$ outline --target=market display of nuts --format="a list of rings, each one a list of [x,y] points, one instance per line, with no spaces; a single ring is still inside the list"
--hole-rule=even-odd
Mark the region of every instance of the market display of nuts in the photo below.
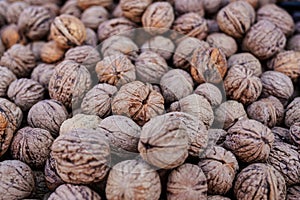
[[[210,83],[202,83],[204,84],[200,84],[194,91],[194,93],[199,95],[202,96],[207,99],[210,104],[211,104],[212,108],[215,108],[221,104],[223,99],[223,96],[219,88],[216,86]]]
[[[5,97],[9,86],[11,83],[17,79],[13,72],[8,69],[8,68],[1,66],[0,67],[1,80],[0,83],[0,97]]]

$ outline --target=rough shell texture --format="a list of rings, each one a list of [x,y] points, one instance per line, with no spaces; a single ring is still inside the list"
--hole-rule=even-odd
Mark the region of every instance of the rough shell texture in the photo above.
[[[184,1],[180,0],[174,0],[174,6],[176,13],[181,14],[192,12],[194,12],[200,14],[202,16],[204,15],[204,11],[202,3],[202,1],[196,0],[188,0]]]
[[[144,43],[141,47],[141,52],[150,51],[157,53],[158,54],[166,60],[169,60],[172,56],[174,52],[175,48],[175,46],[171,39],[161,36],[155,36]]]
[[[212,84],[208,83],[202,83],[204,84],[200,84],[195,90],[194,93],[199,95],[205,97],[211,105],[213,109],[214,108],[215,108],[221,104],[223,99],[223,96],[219,88],[216,86]]]
[[[88,8],[92,6],[97,6],[110,7],[112,5],[113,1],[111,0],[77,0],[77,4],[82,10],[83,8],[83,10]]]
[[[236,65],[239,65],[244,67],[245,68],[252,70],[254,75],[256,76],[260,76],[262,73],[262,67],[260,61],[254,56],[250,53],[240,53],[230,56],[230,58],[228,60],[228,68],[230,68]]]
[[[206,199],[207,197],[207,184],[206,177],[201,168],[196,165],[190,164],[184,164],[179,167],[173,170],[170,174],[168,178],[167,189],[167,199],[190,199],[197,200]]]
[[[123,15],[129,19],[134,22],[141,22],[141,19],[143,14],[146,9],[152,2],[152,0],[143,0],[139,1],[131,0],[121,0],[120,2],[120,6],[122,10]]]
[[[5,97],[9,86],[13,81],[17,79],[13,72],[8,69],[8,68],[0,66],[1,81],[0,82],[0,97]]]
[[[109,170],[110,156],[110,149],[108,141],[99,132],[100,130],[96,131],[89,129],[76,129],[59,136],[53,143],[51,150],[51,154],[56,162],[56,168],[58,173],[62,180],[68,183],[79,184],[87,184],[100,181],[104,179]]]
[[[300,122],[298,122],[294,124],[290,127],[289,134],[289,136],[291,139],[294,145],[295,144],[296,146],[300,146]]]
[[[14,160],[6,160],[1,162],[0,163],[0,179],[1,185],[0,183],[1,198],[4,199],[22,199],[27,197],[31,194],[34,189],[34,177],[32,171],[29,166],[24,163],[20,161]]]
[[[50,155],[45,164],[44,170],[45,180],[46,184],[49,189],[49,190],[53,191],[59,186],[65,183],[61,180],[61,179],[57,173],[55,166],[56,161]]]
[[[227,133],[225,130],[221,129],[217,129],[211,128],[213,129],[209,129],[208,131],[209,139],[209,143],[212,145],[209,147],[214,147],[216,145],[220,145],[221,147],[223,143],[226,139]]]
[[[231,152],[226,150],[222,147],[214,146],[211,150],[206,151],[202,158],[198,164],[198,166],[202,169],[204,173],[207,178],[208,189],[208,193],[213,194],[226,194],[231,188],[233,184],[234,179],[239,167],[238,163],[235,157]]]
[[[270,165],[261,163],[253,164],[245,168],[238,174],[236,182],[235,181],[234,191],[236,198],[241,200],[256,199],[277,199],[275,200],[285,199],[286,191],[286,187],[284,179],[280,173]]]
[[[283,142],[291,144],[293,143],[292,140],[290,136],[289,129],[288,129],[281,127],[277,127],[279,126],[272,128],[272,130],[271,130],[274,135],[275,139],[275,142]]]
[[[147,164],[145,162],[133,160],[129,160],[116,164],[111,170],[108,177],[106,189],[106,196],[108,200],[115,199],[129,199],[136,200],[141,199],[158,200],[161,192],[161,186],[160,179],[158,173]]]
[[[18,43],[25,43],[25,41],[24,37],[20,34],[18,26],[14,24],[11,24],[6,26],[1,29],[1,39],[3,43],[6,48],[7,49]]]
[[[7,7],[6,14],[6,18],[8,23],[13,24],[18,24],[19,17],[23,10],[29,6],[26,2],[18,1],[13,3],[12,3]]]
[[[52,40],[48,42],[43,45],[40,51],[40,57],[43,62],[48,63],[55,63],[59,61],[64,57],[65,51],[58,46],[56,42]]]
[[[207,36],[206,41],[212,47],[219,48],[223,51],[227,58],[228,57],[232,55],[237,52],[238,49],[236,41],[231,37],[223,33],[214,33]]]
[[[300,116],[299,118],[300,110],[300,97],[296,98],[287,106],[285,116],[285,125],[289,127],[298,122],[300,122]]]
[[[287,49],[289,50],[300,51],[300,34],[299,34],[292,36],[288,41],[287,45]]]
[[[287,189],[287,193],[286,200],[298,200],[300,193],[300,186],[298,185],[294,185],[296,186],[292,186],[288,188]]]
[[[109,14],[107,10],[104,7],[100,6],[92,6],[84,11],[81,16],[81,20],[85,26],[85,27],[90,28],[96,30],[100,24],[108,20]]]
[[[40,83],[41,85],[47,89],[48,89],[48,85],[51,77],[54,72],[56,65],[52,64],[41,63],[35,67],[31,74],[31,79],[36,81]]]

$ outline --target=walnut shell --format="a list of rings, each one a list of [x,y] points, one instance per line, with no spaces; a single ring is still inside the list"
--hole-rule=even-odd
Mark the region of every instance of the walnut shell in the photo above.
[[[77,0],[67,0],[61,8],[60,10],[60,14],[66,14],[71,15],[75,17],[80,18],[82,12],[80,8],[77,5]]]
[[[214,33],[207,36],[206,41],[211,47],[213,47],[221,49],[224,54],[228,57],[232,55],[237,52],[238,49],[236,41],[231,37],[223,33]]]
[[[199,95],[202,96],[207,99],[210,104],[211,104],[212,108],[215,108],[221,104],[223,99],[223,96],[219,88],[216,86],[212,84],[208,83],[202,83],[204,84],[200,84],[194,91],[194,93]]]
[[[96,30],[98,30],[97,29],[99,25],[107,20],[108,20],[109,14],[107,10],[104,7],[100,6],[93,6],[88,8],[82,13],[81,18],[81,20],[85,26],[85,27],[90,28]]]
[[[290,136],[289,129],[288,129],[281,127],[273,127],[275,128],[271,128],[273,129],[271,130],[274,135],[275,139],[275,142],[284,142],[286,143],[293,144],[292,140]]]
[[[0,97],[5,97],[9,86],[11,83],[17,79],[13,72],[8,69],[8,68],[0,66],[1,81],[0,82]]]
[[[299,34],[292,36],[288,41],[287,45],[287,49],[289,50],[300,51],[300,34]]]
[[[175,48],[175,46],[171,39],[161,36],[156,36],[151,38],[147,41],[141,46],[141,50],[142,52],[151,51],[158,54],[166,60],[169,60],[174,52]]]
[[[300,187],[299,185],[295,185],[295,186],[288,187],[287,189],[287,193],[286,200],[297,200],[299,198],[300,192]]]
[[[78,7],[79,7],[84,10],[92,6],[97,6],[110,7],[112,5],[113,1],[114,0],[77,0],[77,3]]]
[[[259,1],[262,1],[260,0],[230,0],[230,2],[239,1],[247,1],[253,8],[257,8],[259,3]]]
[[[202,3],[203,1],[203,5],[205,12],[209,14],[213,14],[217,12],[222,6],[222,0],[203,0]]]
[[[300,98],[298,97],[297,97],[287,106],[285,116],[285,124],[287,127],[291,127],[294,124],[298,122],[300,122],[299,111],[300,113],[299,107],[300,109]]]
[[[144,12],[147,8],[152,2],[152,0],[143,0],[139,1],[131,0],[121,0],[120,2],[120,6],[122,10],[123,16],[124,16],[134,22],[141,22],[141,19]]]
[[[40,83],[44,88],[48,89],[48,85],[51,77],[54,72],[56,65],[52,64],[49,64],[41,63],[36,66],[38,67],[35,67],[31,74],[31,79]]]
[[[25,43],[25,39],[23,37],[20,33],[19,31],[19,27],[18,26],[14,24],[9,24],[11,25],[6,26],[1,29],[1,39],[3,43],[6,48],[7,49],[11,48],[14,45],[18,43],[22,43],[21,44]]]
[[[218,145],[222,146],[222,145],[226,139],[227,133],[225,130],[221,129],[218,129],[212,128],[208,130],[209,139],[209,143],[213,145],[210,147],[215,147],[213,146]]]
[[[296,146],[300,146],[300,122],[297,122],[293,124],[290,128],[289,132],[289,136],[291,139],[294,145],[295,144]]]
[[[174,8],[176,13],[181,14],[188,13],[192,12],[197,13],[202,16],[204,16],[204,10],[202,1],[196,0],[188,0],[184,1],[180,0],[173,0],[174,2]]]
[[[167,189],[167,199],[191,199],[196,200],[207,199],[207,183],[205,175],[201,169],[201,168],[196,165],[190,164],[184,164],[179,167],[173,170],[170,174],[168,178]]]
[[[8,23],[11,24],[18,24],[18,22],[20,15],[24,9],[25,9],[29,6],[26,2],[18,1],[13,3],[12,3],[7,7],[6,14],[6,18]]]
[[[48,63],[55,63],[59,61],[64,57],[65,51],[65,50],[60,48],[54,40],[48,42],[43,45],[40,51],[40,57],[43,62]]]
[[[43,46],[46,42],[44,41],[34,41],[26,45],[27,49],[29,49],[34,54],[36,61],[40,61],[41,60],[40,56],[41,50]]]
[[[55,168],[56,162],[50,155],[45,164],[44,172],[45,176],[45,180],[46,184],[49,189],[49,190],[53,191],[58,187],[64,183],[61,179],[57,173],[57,172]]]

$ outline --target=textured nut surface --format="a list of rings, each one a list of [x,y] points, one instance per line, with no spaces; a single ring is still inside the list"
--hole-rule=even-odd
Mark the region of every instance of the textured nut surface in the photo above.
[[[300,105],[300,97],[296,98],[287,106],[285,116],[285,125],[289,127],[298,122],[300,122],[300,116],[299,118],[300,113],[300,109],[299,111]]]
[[[77,0],[68,0],[68,2],[67,0],[63,6],[62,6],[60,10],[60,14],[68,14],[74,16],[78,18],[80,18],[82,12],[80,8],[77,5]]]
[[[113,2],[113,0],[77,0],[77,4],[80,8],[84,10],[92,6],[97,6],[110,7]]]
[[[45,164],[44,171],[45,176],[45,180],[47,187],[49,190],[53,191],[59,186],[63,184],[65,184],[64,183],[57,173],[55,166],[56,161],[50,155]]]
[[[289,134],[289,129],[288,129],[281,127],[277,127],[279,126],[272,128],[272,130],[271,130],[274,135],[275,139],[275,142],[283,142],[291,144],[293,143],[291,138]]]
[[[203,1],[203,6],[206,13],[213,14],[217,12],[222,6],[222,0],[203,0],[202,3]]]
[[[237,52],[238,49],[236,41],[231,37],[223,33],[214,33],[207,36],[206,41],[211,47],[213,47],[221,49],[226,56],[227,57],[231,56],[232,55]]]
[[[44,88],[48,89],[48,85],[51,77],[54,72],[56,65],[52,64],[40,63],[34,69],[31,74],[31,79],[40,83]]]
[[[123,15],[129,19],[134,22],[141,22],[141,19],[143,14],[146,9],[152,2],[152,0],[143,0],[139,1],[131,0],[121,0],[120,2],[120,6],[122,10]]]
[[[262,67],[260,61],[254,56],[250,53],[240,53],[230,56],[230,58],[228,60],[228,68],[231,68],[232,66],[239,65],[244,67],[245,68],[252,70],[254,75],[256,76],[260,76],[262,73]]]
[[[18,43],[25,43],[25,41],[24,37],[20,34],[18,25],[13,24],[9,24],[11,25],[6,26],[1,29],[1,39],[4,45],[7,49]]]
[[[8,68],[1,66],[0,67],[1,80],[0,83],[0,97],[5,97],[9,86],[11,83],[17,79],[13,72],[8,69]]]
[[[207,183],[205,175],[201,169],[201,168],[196,165],[190,164],[184,164],[179,167],[173,170],[170,174],[168,178],[167,189],[167,198],[170,199],[190,199],[197,200],[206,199],[207,197]]]
[[[43,62],[48,63],[55,63],[59,61],[64,57],[65,51],[59,47],[55,41],[50,41],[46,43],[42,46],[42,47],[40,51],[40,57]]]
[[[18,1],[13,3],[12,3],[7,7],[6,14],[6,18],[8,23],[13,24],[18,24],[19,17],[23,10],[29,6],[26,2]]]
[[[288,41],[287,45],[287,49],[289,50],[300,51],[300,34],[299,34],[292,36]]]
[[[29,49],[34,54],[36,61],[40,61],[41,60],[40,56],[41,50],[43,46],[46,42],[44,41],[34,41],[26,45],[27,49]],[[35,66],[34,70],[36,68]]]
[[[85,26],[85,27],[90,28],[96,30],[100,24],[108,20],[109,14],[107,10],[104,7],[100,6],[93,6],[91,7],[90,7],[83,12],[81,16],[81,20]]]
[[[171,58],[173,53],[175,49],[175,46],[172,40],[166,37],[160,36],[156,36],[154,37],[153,37],[147,41],[141,46],[141,50],[142,52],[149,51],[155,52],[165,59],[168,60]]]
[[[297,122],[293,124],[290,128],[289,132],[289,136],[291,139],[294,145],[295,144],[296,146],[300,146],[300,122]]]
[[[205,97],[211,105],[213,109],[214,108],[218,106],[222,103],[223,96],[219,88],[216,86],[212,84],[208,83],[202,83],[204,84],[200,84],[195,90],[194,93],[199,95]]]
[[[180,0],[174,0],[174,7],[176,12],[180,14],[188,13],[190,12],[194,12],[200,14],[202,16],[204,15],[204,11],[202,1],[194,0],[188,0],[184,1]]]
[[[299,185],[295,185],[295,186],[288,187],[287,189],[287,193],[286,200],[297,200],[299,198],[300,192],[300,187]]]

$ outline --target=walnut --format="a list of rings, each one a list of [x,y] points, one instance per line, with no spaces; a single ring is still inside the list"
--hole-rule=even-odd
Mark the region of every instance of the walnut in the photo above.
[[[6,14],[6,18],[8,23],[11,24],[18,24],[18,22],[20,15],[24,9],[25,9],[29,6],[26,2],[18,1],[11,4],[7,7]]]
[[[78,18],[80,18],[82,10],[81,12],[81,10],[77,5],[77,0],[67,0],[63,6],[62,6],[60,10],[60,14],[68,14]]]
[[[116,18],[123,17],[123,13],[120,3],[118,3],[113,10],[112,15],[112,16]]]
[[[233,2],[228,5],[220,10],[217,15],[217,21],[219,26],[222,31],[231,36],[235,38],[242,38],[244,34],[248,31],[255,20],[255,11],[252,6],[248,3],[244,1],[236,1],[238,2]]]
[[[82,45],[86,38],[86,30],[84,24],[77,18],[71,15],[64,14],[59,16],[54,19],[51,25],[51,38],[56,42],[58,46],[64,49],[68,49],[68,48],[80,45]]]
[[[206,19],[207,24],[208,28],[208,32],[209,34],[213,33],[220,32],[219,26],[216,20],[214,19]]]
[[[95,86],[89,91],[87,93],[84,98],[82,102],[81,107],[83,113],[93,115],[97,115],[100,117],[105,117],[111,114],[111,105],[112,99],[115,94],[117,91],[117,87],[107,84],[103,83],[105,84],[99,84]]]
[[[290,137],[294,145],[295,144],[296,146],[300,146],[300,122],[297,122],[295,123],[291,126],[289,131],[288,134],[289,132],[289,137]]]
[[[174,8],[176,12],[176,13],[181,14],[188,13],[192,12],[197,13],[202,16],[204,16],[204,10],[202,1],[194,0],[184,0],[186,1],[178,0],[174,0]]]
[[[170,199],[207,199],[207,184],[206,177],[201,168],[196,165],[190,164],[184,164],[179,167],[173,170],[170,174],[168,178],[167,189],[167,198]]]
[[[41,60],[40,56],[41,50],[43,46],[46,42],[44,41],[34,41],[26,45],[27,49],[29,49],[34,54],[36,61],[40,61]]]
[[[193,77],[193,78],[197,83],[201,83],[208,82],[217,84],[221,82],[223,79],[227,71],[227,63],[225,54],[220,49],[216,48],[209,48],[203,51],[200,47],[200,49],[196,49],[193,54],[191,63],[191,73]]]
[[[152,118],[163,113],[164,111],[164,99],[162,95],[154,90],[151,85],[143,83],[139,81],[135,81],[129,83],[122,86],[113,99],[112,104],[112,110],[113,114],[120,115],[124,115],[129,117],[133,119],[137,124],[142,125],[144,124]]]
[[[64,57],[65,51],[65,50],[60,48],[54,40],[48,42],[43,45],[40,51],[40,57],[43,62],[48,63],[55,63],[59,61]]]
[[[287,106],[285,116],[285,124],[287,127],[291,127],[294,124],[298,122],[300,122],[300,116],[299,118],[300,110],[300,98],[298,97],[297,97]]]
[[[100,6],[93,6],[88,8],[82,13],[81,18],[81,20],[85,26],[85,27],[90,28],[96,30],[98,30],[97,29],[99,25],[107,20],[108,20],[109,14],[107,10],[104,7]]]
[[[256,199],[285,199],[286,191],[286,187],[284,179],[280,173],[270,165],[261,163],[255,163],[257,164],[252,164],[243,169],[238,175],[235,184],[234,189],[234,193],[236,198],[241,200]]]
[[[244,119],[245,120],[240,120],[233,126],[229,129],[224,144],[225,147],[234,153],[237,158],[243,162],[249,163],[254,162],[266,161],[269,156],[274,140],[274,136],[271,131],[268,127],[259,122],[254,120]]]
[[[263,60],[267,59],[273,56],[279,52],[283,49],[286,43],[286,39],[285,36],[282,31],[278,28],[272,23],[266,20],[261,20],[254,24],[248,32],[243,40],[243,49],[250,52],[260,59]]]
[[[59,15],[60,13],[60,9],[59,5],[58,5],[54,3],[49,2],[44,4],[43,5],[44,9],[45,8],[50,12],[51,16],[52,19]]]
[[[158,54],[166,60],[169,60],[174,52],[175,48],[175,46],[171,39],[161,36],[157,36],[153,37],[144,43],[141,47],[141,51],[143,52],[150,51],[154,52]]]
[[[213,14],[217,12],[222,6],[222,0],[203,0],[202,3],[203,1],[203,6],[206,13],[211,14]]]
[[[1,39],[3,43],[6,48],[7,49],[11,48],[14,45],[20,43],[22,44],[26,42],[25,41],[23,37],[20,33],[19,31],[19,27],[18,26],[14,24],[9,24],[11,25],[6,26],[1,29]]]
[[[212,108],[215,108],[221,104],[223,99],[223,96],[219,88],[216,86],[212,84],[208,83],[202,83],[204,84],[200,84],[194,91],[194,93],[199,95],[202,96],[207,99],[210,104],[211,104]]]
[[[44,129],[49,131],[53,137],[57,137],[59,134],[59,130],[61,125],[68,117],[68,113],[65,107],[60,102],[53,100],[43,100],[32,106],[28,113],[27,121],[28,123],[31,127]]]
[[[120,6],[122,10],[123,16],[127,17],[129,19],[134,22],[141,22],[141,19],[144,12],[147,8],[152,2],[152,0],[143,0],[139,1],[131,0],[121,0],[120,2]]]
[[[144,162],[140,161],[132,160],[128,160],[119,163],[114,166],[111,170],[108,177],[106,188],[106,195],[107,199],[125,199],[123,198],[135,200],[141,199],[154,200],[158,200],[160,196],[161,190],[161,185],[158,173],[150,166]]]
[[[23,0],[27,3],[33,5],[44,5],[48,3],[51,3],[59,5],[62,3],[62,0],[50,0],[46,1],[42,0]],[[7,0],[10,1],[19,1],[17,0]]]
[[[226,194],[230,190],[233,184],[234,179],[239,167],[238,163],[235,157],[231,152],[226,150],[221,147],[215,146],[209,150],[205,152],[203,156],[198,165],[203,171],[206,177],[207,177],[208,191],[209,194],[221,194],[219,195]]]
[[[56,169],[55,168],[56,162],[50,155],[45,164],[44,172],[45,176],[45,180],[46,184],[49,189],[49,190],[53,191],[58,187],[64,183],[61,179],[57,173]]]
[[[7,92],[7,96],[17,105],[24,111],[28,111],[33,105],[43,99],[44,97],[45,90],[42,85],[41,85],[37,82],[33,80],[25,78],[21,78],[23,79],[18,79],[12,82],[9,87]]]
[[[215,147],[213,146],[218,145],[222,146],[222,145],[226,139],[227,133],[225,130],[221,129],[216,129],[212,128],[208,130],[209,142],[210,143],[212,144],[211,147]]]
[[[287,49],[289,50],[300,51],[300,34],[299,34],[292,36],[288,41],[287,45]]]
[[[232,55],[237,52],[238,49],[236,41],[231,37],[225,34],[221,33],[215,33],[208,35],[208,36],[206,40],[208,44],[212,47],[213,47],[221,49],[226,56],[227,57],[231,56]]]
[[[7,160],[0,162],[0,182],[1,182],[0,186],[1,198],[6,199],[23,199],[29,196],[33,192],[34,188],[34,177],[32,171],[29,166],[22,162],[17,160]]]
[[[71,131],[59,136],[53,143],[51,150],[51,154],[56,162],[56,167],[58,175],[60,176],[62,180],[68,183],[79,184],[87,184],[100,181],[105,177],[109,170],[110,156],[110,149],[108,141],[102,135],[101,130],[81,129],[75,129]],[[81,169],[85,169],[84,171]]]
[[[51,98],[61,102],[68,108],[74,108],[78,105],[80,100],[84,97],[85,92],[89,90],[91,86],[91,77],[89,71],[84,66],[77,63],[73,61],[64,61],[57,65],[53,74],[50,79],[49,86],[49,93]]]
[[[48,85],[51,77],[54,72],[56,66],[53,64],[49,64],[41,63],[36,66],[38,67],[35,67],[31,74],[31,79],[38,82],[44,87],[47,89],[48,89]]]
[[[300,187],[299,185],[295,185],[287,188],[287,193],[286,200],[297,200],[299,198],[300,192]]]
[[[113,1],[114,0],[77,0],[77,4],[80,8],[84,10],[92,6],[97,6],[110,7],[112,5]]]
[[[274,135],[275,139],[275,142],[283,142],[291,144],[293,143],[292,140],[290,136],[289,129],[288,129],[281,127],[273,127],[275,128],[271,128],[273,129],[271,130]]]
[[[1,66],[0,67],[1,80],[0,83],[0,97],[5,97],[9,86],[11,83],[17,79],[13,72],[8,69],[8,68]]]
[[[90,29],[91,28],[86,28],[86,32],[87,36],[85,41],[84,43],[85,45],[89,45],[95,47],[96,47],[98,43],[98,39],[97,35],[94,30]]]
[[[24,46],[20,44],[16,44],[11,47],[11,48],[7,50],[1,58],[0,63],[0,65],[5,66],[11,70],[16,76],[20,78],[28,76],[36,65],[35,61],[35,57],[32,51],[29,50]]]

